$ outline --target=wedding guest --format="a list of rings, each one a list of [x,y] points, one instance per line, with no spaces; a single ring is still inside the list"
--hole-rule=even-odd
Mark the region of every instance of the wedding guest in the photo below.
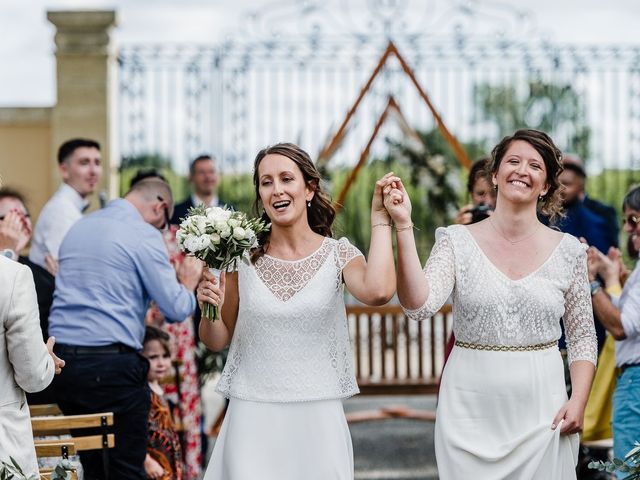
[[[221,307],[221,321],[202,320],[200,328],[201,338],[210,349],[219,350],[231,342],[230,353],[216,390],[231,399],[204,480],[235,480],[259,478],[263,480],[352,480],[354,475],[351,440],[341,400],[358,393],[352,360],[343,294],[344,284],[358,301],[371,305],[382,305],[391,298],[395,290],[395,280],[389,218],[382,203],[382,187],[398,178],[389,173],[377,182],[371,210],[371,241],[368,262],[346,238],[334,239],[332,229],[335,211],[322,185],[319,173],[308,154],[292,143],[282,143],[260,150],[253,165],[256,206],[260,205],[263,220],[271,223],[271,230],[259,236],[259,244],[248,266],[241,262],[237,272],[222,276],[219,286],[208,270],[198,289],[198,299]]]
[[[203,431],[200,380],[196,359],[197,339],[195,332],[197,323],[189,320],[168,324],[164,322],[164,318],[156,305],[152,304],[147,313],[145,323],[161,327],[170,334],[170,340],[172,356],[179,365],[176,382],[165,385],[164,391],[167,398],[174,402],[177,406],[179,420],[182,426],[181,436],[186,473],[186,478],[200,478],[203,460],[203,451],[206,452],[206,436]],[[185,258],[178,246],[176,238],[177,226],[170,224],[163,232],[163,239],[167,248],[170,262],[176,271],[179,271]],[[159,178],[166,180],[156,169],[147,169],[138,171],[131,181],[131,186],[146,178]]]
[[[487,170],[490,158],[483,157],[474,162],[470,169],[467,181],[467,193],[471,202],[460,208],[456,216],[454,223],[459,224],[470,224],[482,220],[491,214],[495,208],[496,197],[496,193],[491,183],[491,175]]]
[[[207,207],[222,206],[225,204],[218,196],[219,173],[217,167],[215,158],[210,155],[204,154],[194,159],[190,165],[189,172],[189,181],[191,188],[191,194],[183,202],[176,204],[174,212],[171,219],[171,224],[177,225],[180,223],[180,219],[185,217],[190,208],[202,204]]]
[[[0,190],[0,253],[9,258],[29,267],[33,276],[37,295],[40,324],[44,339],[48,339],[48,317],[53,298],[55,279],[47,270],[32,262],[27,257],[20,254],[29,243],[32,236],[31,219],[23,195],[17,190],[3,186]]]
[[[624,270],[619,250],[611,249],[607,256],[601,253],[594,247],[589,248],[589,269],[593,279],[597,275],[604,280],[604,288],[596,287],[593,292],[593,308],[599,319],[615,340],[615,364],[619,371],[613,398],[612,426],[614,445],[614,456],[623,459],[638,440],[640,431],[640,267],[638,263],[621,288],[621,276]],[[636,187],[627,193],[623,201],[623,229],[628,234],[635,250],[640,252],[640,187]],[[623,479],[627,474],[618,472],[618,478]]]
[[[193,478],[184,476],[182,452],[180,442],[174,427],[169,407],[164,398],[164,391],[159,382],[171,373],[172,365],[171,361],[170,336],[158,327],[146,326],[143,344],[143,354],[150,364],[148,376],[148,382],[151,392],[151,405],[149,415],[149,442],[144,464],[147,475],[150,479],[173,480],[181,480],[185,478]]]
[[[102,174],[100,146],[95,140],[78,138],[67,141],[61,145],[58,151],[58,164],[63,183],[43,208],[36,224],[29,256],[30,260],[55,275],[58,267],[59,248],[65,236],[71,227],[82,217],[83,213],[89,205],[88,197],[95,191]]]
[[[64,362],[53,354],[54,338],[50,338],[45,346],[39,324],[39,319],[35,288],[32,275],[29,268],[4,256],[0,256],[0,303],[0,411],[0,461],[10,463],[12,458],[16,460],[26,474],[30,475],[38,472],[29,411],[24,392],[37,392],[47,387],[52,380],[55,373],[59,373],[64,366]],[[18,213],[12,210],[4,216],[3,222],[14,223],[19,231],[22,223]]]
[[[401,182],[385,188],[385,204],[396,226],[398,250],[398,297],[409,318],[423,321],[435,314],[449,297],[453,295],[453,326],[456,342],[443,373],[436,419],[435,444],[439,475],[442,480],[463,479],[509,479],[564,480],[576,478],[579,436],[597,358],[597,346],[590,299],[585,248],[576,238],[544,226],[537,218],[538,207],[553,219],[560,207],[558,174],[562,171],[561,153],[545,133],[534,130],[519,130],[501,141],[492,151],[490,170],[497,195],[495,212],[487,219],[471,225],[455,225],[436,230],[436,242],[423,272],[417,254],[411,220],[411,203]],[[557,346],[561,317],[565,326],[573,392],[567,400],[562,359]]]
[[[196,306],[192,292],[199,280],[201,265],[186,261],[177,276],[170,264],[160,230],[167,225],[173,205],[171,190],[166,183],[158,179],[149,178],[139,182],[121,199],[112,200],[106,207],[78,221],[67,234],[60,249],[60,265],[50,320],[50,331],[59,341],[55,348],[67,361],[67,368],[54,384],[57,401],[64,414],[78,414],[110,411],[114,413],[115,448],[109,450],[109,474],[111,478],[147,479],[144,468],[147,440],[147,423],[151,396],[147,383],[148,362],[139,354],[144,336],[144,317],[150,300],[154,300],[167,320],[182,320],[190,315]],[[93,451],[80,454],[88,478],[102,478],[102,453]]]

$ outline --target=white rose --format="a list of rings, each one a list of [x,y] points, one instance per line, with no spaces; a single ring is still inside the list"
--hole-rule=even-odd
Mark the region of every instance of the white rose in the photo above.
[[[212,245],[218,245],[220,242],[221,238],[219,234],[215,233],[214,233],[210,235],[210,241]]]
[[[227,220],[227,224],[231,227],[233,228],[240,227],[241,223],[239,220],[232,218],[231,218]]]
[[[224,219],[224,211],[222,208],[218,207],[211,207],[206,210],[207,214],[207,217],[214,222],[219,220]]]
[[[195,225],[198,231],[201,235],[205,233],[208,222],[207,221],[207,217],[201,216],[197,216],[195,219]]]
[[[201,235],[198,239],[198,250],[203,250],[207,248],[211,245],[211,243],[209,235]]]
[[[216,231],[220,232],[224,230],[226,230],[230,228],[229,225],[226,220],[217,220],[215,223],[214,227]]]
[[[188,252],[194,253],[197,249],[197,237],[193,235],[187,235],[184,241],[184,246]]]
[[[233,237],[237,240],[242,240],[245,238],[246,232],[244,228],[238,226],[233,229]]]
[[[232,235],[230,234],[232,233],[230,228],[227,225],[226,228],[220,231],[219,233],[222,238],[227,238]]]

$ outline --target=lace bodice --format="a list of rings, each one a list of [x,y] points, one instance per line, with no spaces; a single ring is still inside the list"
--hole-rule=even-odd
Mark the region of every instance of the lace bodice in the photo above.
[[[461,224],[436,230],[436,243],[424,269],[430,292],[425,304],[417,310],[404,310],[411,319],[420,320],[429,318],[437,312],[453,292],[453,330],[457,340],[483,345],[534,345],[556,341],[561,337],[560,319],[564,321],[569,362],[577,360],[587,360],[595,364],[597,357],[597,345],[588,280],[585,247],[574,237],[566,234],[542,266],[521,279],[512,280],[491,263],[466,227]]]
[[[239,295],[239,312],[227,361],[216,390],[226,396],[255,401],[286,402],[342,398],[358,393],[352,360],[343,291],[342,270],[353,258],[363,255],[344,238],[337,240],[326,237],[317,251],[304,259],[288,261],[265,255],[252,266],[241,264],[238,271]]]

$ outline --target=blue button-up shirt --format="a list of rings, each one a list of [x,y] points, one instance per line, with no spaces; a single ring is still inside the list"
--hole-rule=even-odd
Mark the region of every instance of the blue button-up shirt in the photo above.
[[[91,214],[80,220],[70,229],[61,246],[54,299],[49,320],[49,334],[56,337],[56,343],[78,346],[100,346],[117,343],[121,343],[136,349],[141,349],[144,336],[144,319],[150,300],[154,300],[165,318],[183,320],[194,312],[196,304],[194,295],[177,281],[175,272],[169,262],[167,250],[159,230],[145,222],[138,210],[126,199],[118,199],[109,203],[107,207]]]

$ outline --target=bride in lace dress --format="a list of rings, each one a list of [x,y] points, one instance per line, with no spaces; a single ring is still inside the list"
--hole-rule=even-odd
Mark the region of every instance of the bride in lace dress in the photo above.
[[[382,188],[399,178],[389,174],[377,182],[371,210],[372,230],[368,264],[360,252],[345,238],[333,240],[331,228],[335,212],[321,185],[319,173],[306,153],[293,144],[279,144],[258,152],[254,166],[255,203],[264,209],[263,218],[272,223],[271,232],[259,238],[260,248],[254,254],[250,265],[241,264],[237,272],[222,277],[219,287],[208,273],[198,289],[198,300],[222,305],[221,321],[200,323],[202,341],[213,350],[219,350],[231,342],[229,355],[216,390],[231,399],[204,480],[351,480],[354,476],[352,444],[341,400],[357,393],[343,294],[343,283],[357,300],[370,305],[380,305],[389,301],[396,288],[389,216],[382,202]]]
[[[558,175],[561,170],[561,154],[546,134],[533,130],[520,130],[494,147],[490,166],[493,183],[498,192],[495,213],[487,219],[469,226],[457,225],[437,229],[435,245],[423,271],[420,265],[411,228],[411,204],[401,181],[385,188],[385,204],[397,226],[398,260],[398,295],[407,315],[414,320],[429,319],[452,294],[455,346],[443,373],[436,419],[435,446],[440,480],[531,480],[575,480],[579,440],[585,406],[594,374],[597,350],[587,271],[585,247],[574,237],[553,230],[538,222],[537,207],[553,217],[559,205]],[[565,323],[573,393],[569,401],[566,395],[562,360],[557,345],[561,333],[560,318]]]

